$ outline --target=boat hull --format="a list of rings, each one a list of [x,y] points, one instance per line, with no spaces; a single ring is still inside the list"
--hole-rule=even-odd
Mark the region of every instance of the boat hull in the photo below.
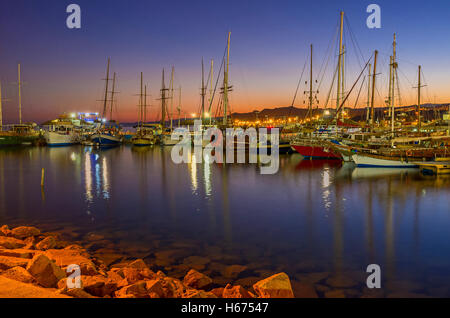
[[[132,141],[133,146],[141,147],[153,145],[154,143],[153,139],[149,138],[134,138]]]
[[[4,135],[0,135],[0,147],[5,146],[16,146],[27,145],[31,145],[37,142],[39,138],[38,136],[24,136]]]
[[[293,144],[291,146],[293,150],[300,154],[304,157],[308,159],[323,159],[342,160],[342,156],[338,153],[327,147],[317,146],[299,145]]]
[[[419,167],[417,163],[400,160],[384,158],[378,158],[374,156],[370,156],[358,154],[354,154],[352,157],[353,160],[358,167],[370,167],[393,168],[417,168]]]
[[[122,138],[118,136],[106,134],[95,134],[91,136],[91,140],[95,143],[100,144],[98,145],[108,147],[120,145],[122,141]]]
[[[77,134],[62,134],[54,132],[45,132],[44,136],[47,144],[48,146],[53,147],[69,146],[72,145],[77,144],[80,142],[79,137]]]

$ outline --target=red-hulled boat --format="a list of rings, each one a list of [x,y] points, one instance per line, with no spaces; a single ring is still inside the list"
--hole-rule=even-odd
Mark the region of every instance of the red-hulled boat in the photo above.
[[[335,151],[334,149],[326,145],[326,141],[324,140],[321,141],[308,139],[309,140],[304,140],[293,142],[290,147],[295,151],[300,154],[304,157],[308,159],[331,159],[342,160],[342,157],[340,153]]]

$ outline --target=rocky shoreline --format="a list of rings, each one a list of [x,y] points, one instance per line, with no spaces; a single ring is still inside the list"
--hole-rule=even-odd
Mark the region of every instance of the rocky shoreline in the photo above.
[[[11,229],[5,224],[0,229],[0,297],[29,298],[59,298],[63,297],[90,298],[96,297],[105,298],[293,298],[294,294],[289,277],[284,273],[277,273],[254,283],[250,289],[239,285],[225,284],[219,287],[211,278],[194,268],[190,268],[182,279],[171,277],[161,271],[151,271],[151,264],[146,264],[143,259],[136,259],[108,265],[102,260],[91,255],[85,247],[59,239],[58,233],[43,233],[38,228],[30,226],[22,226]],[[76,281],[73,277],[73,265],[78,266],[80,272],[78,285],[73,286]],[[231,273],[240,271],[239,264],[224,268]]]

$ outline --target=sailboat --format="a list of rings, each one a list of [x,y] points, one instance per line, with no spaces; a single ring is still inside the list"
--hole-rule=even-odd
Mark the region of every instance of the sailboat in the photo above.
[[[170,88],[165,88],[164,73],[163,69],[162,77],[161,100],[162,119],[161,120],[162,131],[161,140],[161,144],[165,146],[171,146],[175,145],[180,141],[172,140],[173,122],[173,99],[174,91],[173,87],[174,83],[174,67],[172,67],[171,80],[170,84]],[[165,117],[167,109],[166,99],[171,99],[171,113],[169,114],[170,120],[170,127],[165,127],[166,121]],[[165,94],[170,90],[170,98]]]
[[[120,133],[121,128],[119,124],[114,120],[112,120],[112,116],[113,110],[115,89],[116,73],[114,73],[113,80],[111,97],[110,104],[110,120],[106,122],[106,115],[108,100],[109,71],[110,69],[110,58],[108,58],[107,66],[106,79],[105,91],[103,103],[104,103],[102,120],[102,124],[98,130],[91,136],[91,141],[98,145],[102,147],[108,147],[120,145],[123,141],[123,137]]]
[[[35,130],[36,125],[34,124],[22,123],[22,102],[21,89],[22,85],[21,78],[21,66],[22,65],[18,64],[18,97],[19,119],[19,124],[7,125],[9,126],[3,125],[2,102],[2,93],[1,82],[0,85],[0,146],[11,146],[30,145],[38,143],[41,136],[39,132]],[[10,129],[4,130],[5,127],[9,127]]]
[[[136,133],[132,139],[133,146],[149,146],[155,144],[155,135],[154,131],[153,126],[147,125],[146,122],[147,95],[147,84],[145,86],[143,95],[143,74],[141,71],[140,97],[139,100],[139,112],[140,118],[137,129]]]

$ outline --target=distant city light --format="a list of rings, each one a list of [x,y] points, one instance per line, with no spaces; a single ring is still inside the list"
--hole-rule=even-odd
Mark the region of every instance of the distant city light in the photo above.
[[[191,115],[193,118],[196,117],[196,113],[191,113]]]

